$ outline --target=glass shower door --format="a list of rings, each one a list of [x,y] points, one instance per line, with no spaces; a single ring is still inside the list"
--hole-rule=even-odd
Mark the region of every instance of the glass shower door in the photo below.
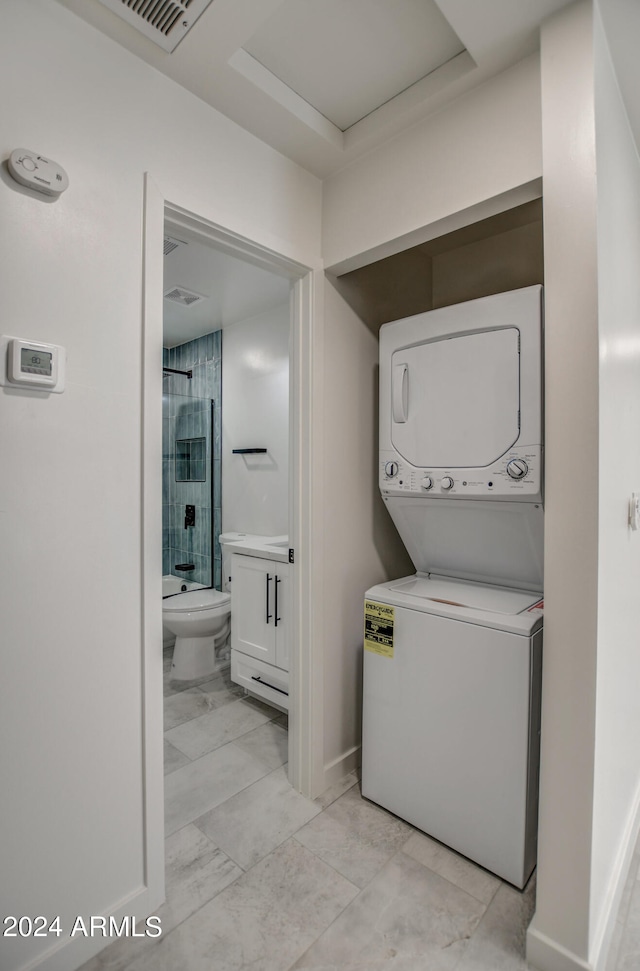
[[[220,529],[220,476],[220,460],[216,462],[214,401],[209,398],[202,398],[173,393],[163,393],[163,575],[176,577],[187,583],[220,588],[220,552],[217,539]]]

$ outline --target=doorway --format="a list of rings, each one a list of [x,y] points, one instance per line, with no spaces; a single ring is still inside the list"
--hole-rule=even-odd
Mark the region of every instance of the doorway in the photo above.
[[[309,608],[311,511],[311,365],[310,338],[313,299],[312,270],[167,201],[151,180],[146,178],[145,225],[143,365],[143,446],[142,469],[143,516],[143,574],[142,578],[144,642],[143,685],[145,742],[144,749],[145,829],[147,882],[150,889],[163,887],[164,818],[163,813],[161,658],[162,631],[160,618],[162,538],[161,522],[162,492],[160,480],[162,368],[163,264],[162,240],[167,235],[201,247],[207,247],[286,282],[290,292],[289,381],[290,408],[288,489],[289,495],[288,535],[294,558],[290,581],[291,629],[288,771],[291,787],[309,796],[319,767],[312,763],[318,729],[313,723],[321,707],[313,702],[318,690],[311,677],[313,633]]]

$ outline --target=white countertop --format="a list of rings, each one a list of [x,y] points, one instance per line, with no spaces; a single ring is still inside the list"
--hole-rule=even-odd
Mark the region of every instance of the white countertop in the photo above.
[[[286,534],[271,536],[235,532],[231,533],[221,534],[220,541],[226,551],[247,555],[250,555],[281,562],[288,562],[289,540]]]

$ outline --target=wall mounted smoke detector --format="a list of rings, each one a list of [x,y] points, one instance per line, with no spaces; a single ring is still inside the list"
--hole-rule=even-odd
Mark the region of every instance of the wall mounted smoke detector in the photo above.
[[[64,169],[57,163],[50,159],[30,150],[20,148],[13,151],[8,160],[8,170],[13,178],[22,185],[52,197],[58,197],[69,185],[69,179]]]
[[[213,0],[100,0],[101,3],[134,28],[167,52],[172,52],[193,26],[199,17]]]

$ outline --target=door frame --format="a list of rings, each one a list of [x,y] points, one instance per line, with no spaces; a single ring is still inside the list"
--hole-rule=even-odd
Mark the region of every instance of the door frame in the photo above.
[[[142,680],[145,883],[161,895],[164,882],[164,790],[162,721],[163,717],[161,630],[161,473],[162,438],[161,409],[162,392],[163,240],[167,223],[176,232],[210,245],[291,280],[289,467],[289,534],[296,562],[291,574],[291,642],[288,776],[293,788],[312,799],[320,792],[323,777],[321,629],[316,612],[320,555],[312,546],[313,521],[318,509],[318,489],[314,487],[314,446],[321,434],[320,410],[311,408],[321,357],[317,349],[321,266],[310,267],[209,220],[165,198],[151,175],[145,174],[143,233],[143,259],[141,449],[142,557]]]

